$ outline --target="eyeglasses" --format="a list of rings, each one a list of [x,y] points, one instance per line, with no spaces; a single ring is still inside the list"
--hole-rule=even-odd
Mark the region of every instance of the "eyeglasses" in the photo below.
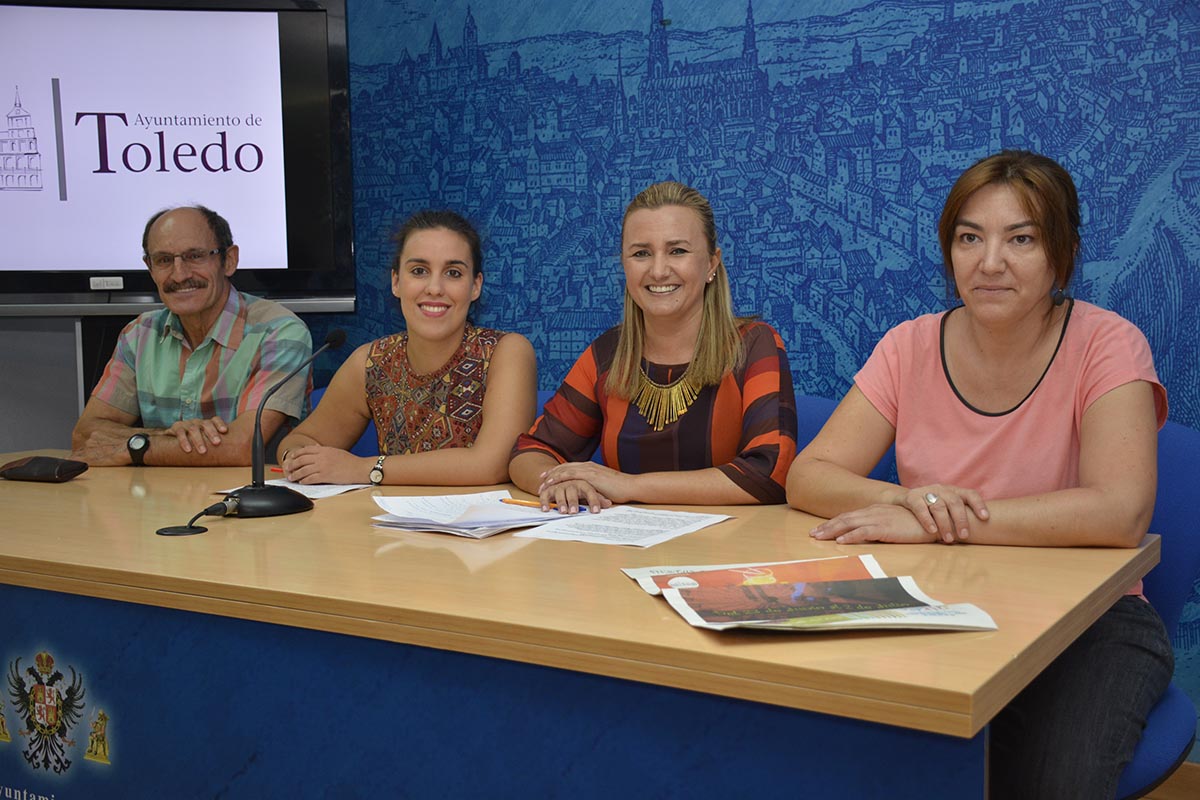
[[[181,259],[187,265],[191,267],[202,265],[218,254],[224,254],[228,248],[216,248],[209,250],[193,249],[178,254],[163,252],[150,253],[144,256],[145,262],[153,269],[163,271],[173,269],[176,259]]]

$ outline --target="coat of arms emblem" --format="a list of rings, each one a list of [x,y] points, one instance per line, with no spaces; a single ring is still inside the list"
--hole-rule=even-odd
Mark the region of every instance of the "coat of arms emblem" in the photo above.
[[[69,667],[72,677],[68,686],[62,672],[55,669],[53,657],[47,652],[40,652],[35,658],[36,667],[27,667],[24,672],[30,679],[28,684],[22,675],[19,658],[10,664],[8,679],[12,701],[25,728],[17,731],[21,736],[29,737],[29,746],[21,752],[31,766],[60,773],[64,772],[71,766],[72,760],[66,757],[66,749],[74,744],[74,740],[66,738],[70,728],[80,721],[84,707],[82,677]]]

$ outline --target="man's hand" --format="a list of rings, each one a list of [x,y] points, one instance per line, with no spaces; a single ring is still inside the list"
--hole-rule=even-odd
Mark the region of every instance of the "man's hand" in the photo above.
[[[78,458],[94,465],[129,465],[131,461],[127,451],[128,438],[137,432],[150,436],[151,447],[145,452],[144,463],[149,466],[246,466],[252,463],[252,444],[256,413],[247,412],[228,423],[220,417],[187,419],[175,422],[168,428],[133,427],[139,422],[138,417],[92,396],[72,434],[72,447]],[[266,408],[261,416],[263,440],[268,442],[287,418],[282,412]]]
[[[141,432],[150,437],[152,450],[161,457],[173,450],[172,444],[177,442],[179,451],[197,456],[209,455],[214,458],[217,449],[224,443],[235,441],[228,438],[229,427],[219,416],[208,419],[181,420],[162,430],[127,427],[115,423],[95,428],[88,434],[84,442],[73,450],[71,457],[85,462],[92,466],[129,466],[132,462],[128,449],[128,438],[135,433]]]
[[[92,433],[82,445],[71,452],[70,459],[87,462],[90,466],[131,466],[132,460],[127,447],[128,437],[114,431],[98,430]]]
[[[175,436],[182,451],[189,454],[194,450],[201,454],[207,453],[208,447],[216,447],[221,444],[223,435],[228,433],[229,427],[219,416],[215,416],[210,419],[193,419],[177,421],[164,431],[167,434]]]

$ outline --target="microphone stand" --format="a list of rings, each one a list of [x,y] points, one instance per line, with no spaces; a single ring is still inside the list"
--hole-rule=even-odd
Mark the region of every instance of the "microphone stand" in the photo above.
[[[236,515],[240,517],[264,517],[285,515],[311,510],[314,506],[311,499],[288,487],[267,485],[264,479],[265,446],[262,433],[261,416],[269,398],[301,370],[308,366],[325,350],[339,347],[344,343],[346,336],[343,330],[334,330],[328,334],[323,345],[306,360],[276,384],[264,395],[257,409],[252,444],[252,483],[229,493],[226,497],[236,502]]]

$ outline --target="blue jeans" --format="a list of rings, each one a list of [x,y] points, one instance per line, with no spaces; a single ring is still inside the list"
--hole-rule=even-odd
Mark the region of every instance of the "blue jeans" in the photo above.
[[[1148,714],[1165,691],[1174,670],[1173,651],[1159,615],[1150,604],[1134,596],[1125,596],[1106,612],[997,715],[989,730],[989,787],[991,800],[1050,798],[1057,800],[1100,800],[1114,797],[1121,772],[1129,761],[1143,731]]]

